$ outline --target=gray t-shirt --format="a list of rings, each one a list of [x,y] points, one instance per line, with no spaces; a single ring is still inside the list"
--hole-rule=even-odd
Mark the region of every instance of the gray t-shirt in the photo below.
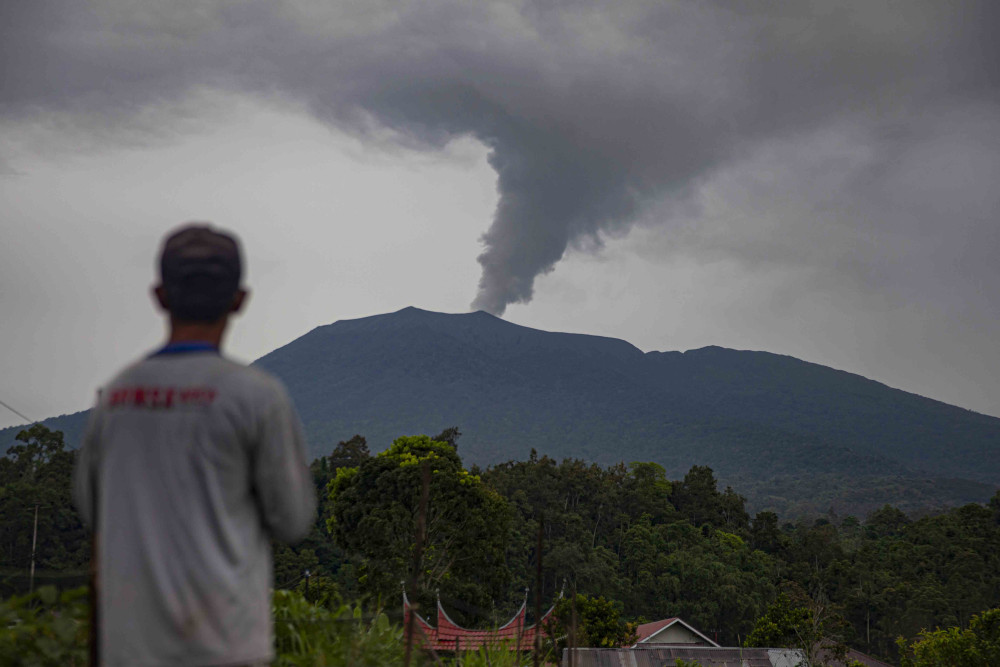
[[[83,519],[93,526],[96,499],[97,521],[102,665],[148,667],[167,665],[213,666],[265,662],[274,658],[270,597],[272,570],[270,536],[289,543],[307,535],[315,517],[315,492],[306,461],[300,422],[282,384],[264,372],[228,360],[213,351],[202,351],[155,355],[130,366],[103,389],[92,415],[77,464],[73,492]]]

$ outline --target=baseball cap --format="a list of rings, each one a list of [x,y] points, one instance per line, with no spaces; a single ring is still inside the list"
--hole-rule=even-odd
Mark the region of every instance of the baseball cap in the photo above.
[[[163,244],[160,260],[160,273],[170,312],[181,319],[196,321],[212,321],[225,313],[238,289],[242,273],[242,264],[239,243],[233,235],[213,229],[210,225],[202,223],[192,223],[183,226],[167,236]]]

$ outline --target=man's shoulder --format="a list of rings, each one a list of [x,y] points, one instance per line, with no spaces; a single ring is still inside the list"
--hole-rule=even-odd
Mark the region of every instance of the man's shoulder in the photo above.
[[[231,396],[239,396],[262,405],[287,399],[288,393],[280,379],[264,370],[232,359],[220,354],[199,354],[168,357],[152,356],[137,360],[122,370],[105,385],[105,393],[132,387],[141,389],[145,387],[181,390],[203,388]]]

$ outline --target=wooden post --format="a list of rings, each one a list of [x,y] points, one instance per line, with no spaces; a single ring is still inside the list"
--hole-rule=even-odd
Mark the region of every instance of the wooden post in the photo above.
[[[521,667],[521,663],[523,648],[524,633],[526,622],[526,607],[529,591],[530,590],[526,587],[524,591],[524,600],[523,605],[525,613],[521,615],[520,621],[517,626],[518,630],[516,647],[517,661],[516,659],[517,667]]]
[[[429,498],[430,468],[428,459],[422,462],[421,493],[418,508],[415,539],[415,545],[411,567],[411,573],[409,587],[416,599],[419,593],[418,587],[422,556],[423,544],[425,536],[427,506]],[[411,663],[412,653],[414,622],[414,617],[419,607],[418,603],[410,603],[410,613],[406,623],[406,642],[404,660],[405,667],[409,667]]]
[[[100,583],[99,572],[99,534],[97,529],[98,523],[96,496],[96,491],[94,497],[94,518],[93,523],[94,529],[91,534],[91,556],[90,560],[88,596],[90,607],[89,652],[89,663],[91,667],[100,667],[100,628],[99,587]]]
[[[36,502],[35,506],[34,517],[34,523],[32,544],[30,570],[29,585],[29,594],[33,593],[34,583],[37,536],[37,530],[39,506]]]
[[[569,667],[575,667],[575,652],[576,644],[577,622],[576,597],[576,588],[575,582],[572,589],[571,610],[571,622],[569,631],[568,644]]]
[[[536,579],[535,602],[535,630],[533,660],[534,667],[539,667],[541,656],[541,633],[542,629],[541,618],[541,599],[542,577],[542,554],[544,522],[544,515],[540,512],[539,519],[536,560]]]

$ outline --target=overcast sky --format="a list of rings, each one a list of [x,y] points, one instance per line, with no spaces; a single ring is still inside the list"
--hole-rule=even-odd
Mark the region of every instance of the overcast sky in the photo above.
[[[166,230],[185,220],[206,220],[238,233],[244,242],[252,299],[228,341],[234,356],[250,361],[322,324],[414,306],[453,313],[482,308],[528,327],[616,336],[647,350],[684,350],[710,345],[772,351],[854,372],[909,391],[1000,417],[1000,214],[1000,2],[850,2],[381,2],[277,1],[15,0],[0,3],[0,399],[35,419],[85,408],[114,369],[157,345],[165,331],[149,300],[158,245]],[[22,421],[2,412],[0,427]]]

